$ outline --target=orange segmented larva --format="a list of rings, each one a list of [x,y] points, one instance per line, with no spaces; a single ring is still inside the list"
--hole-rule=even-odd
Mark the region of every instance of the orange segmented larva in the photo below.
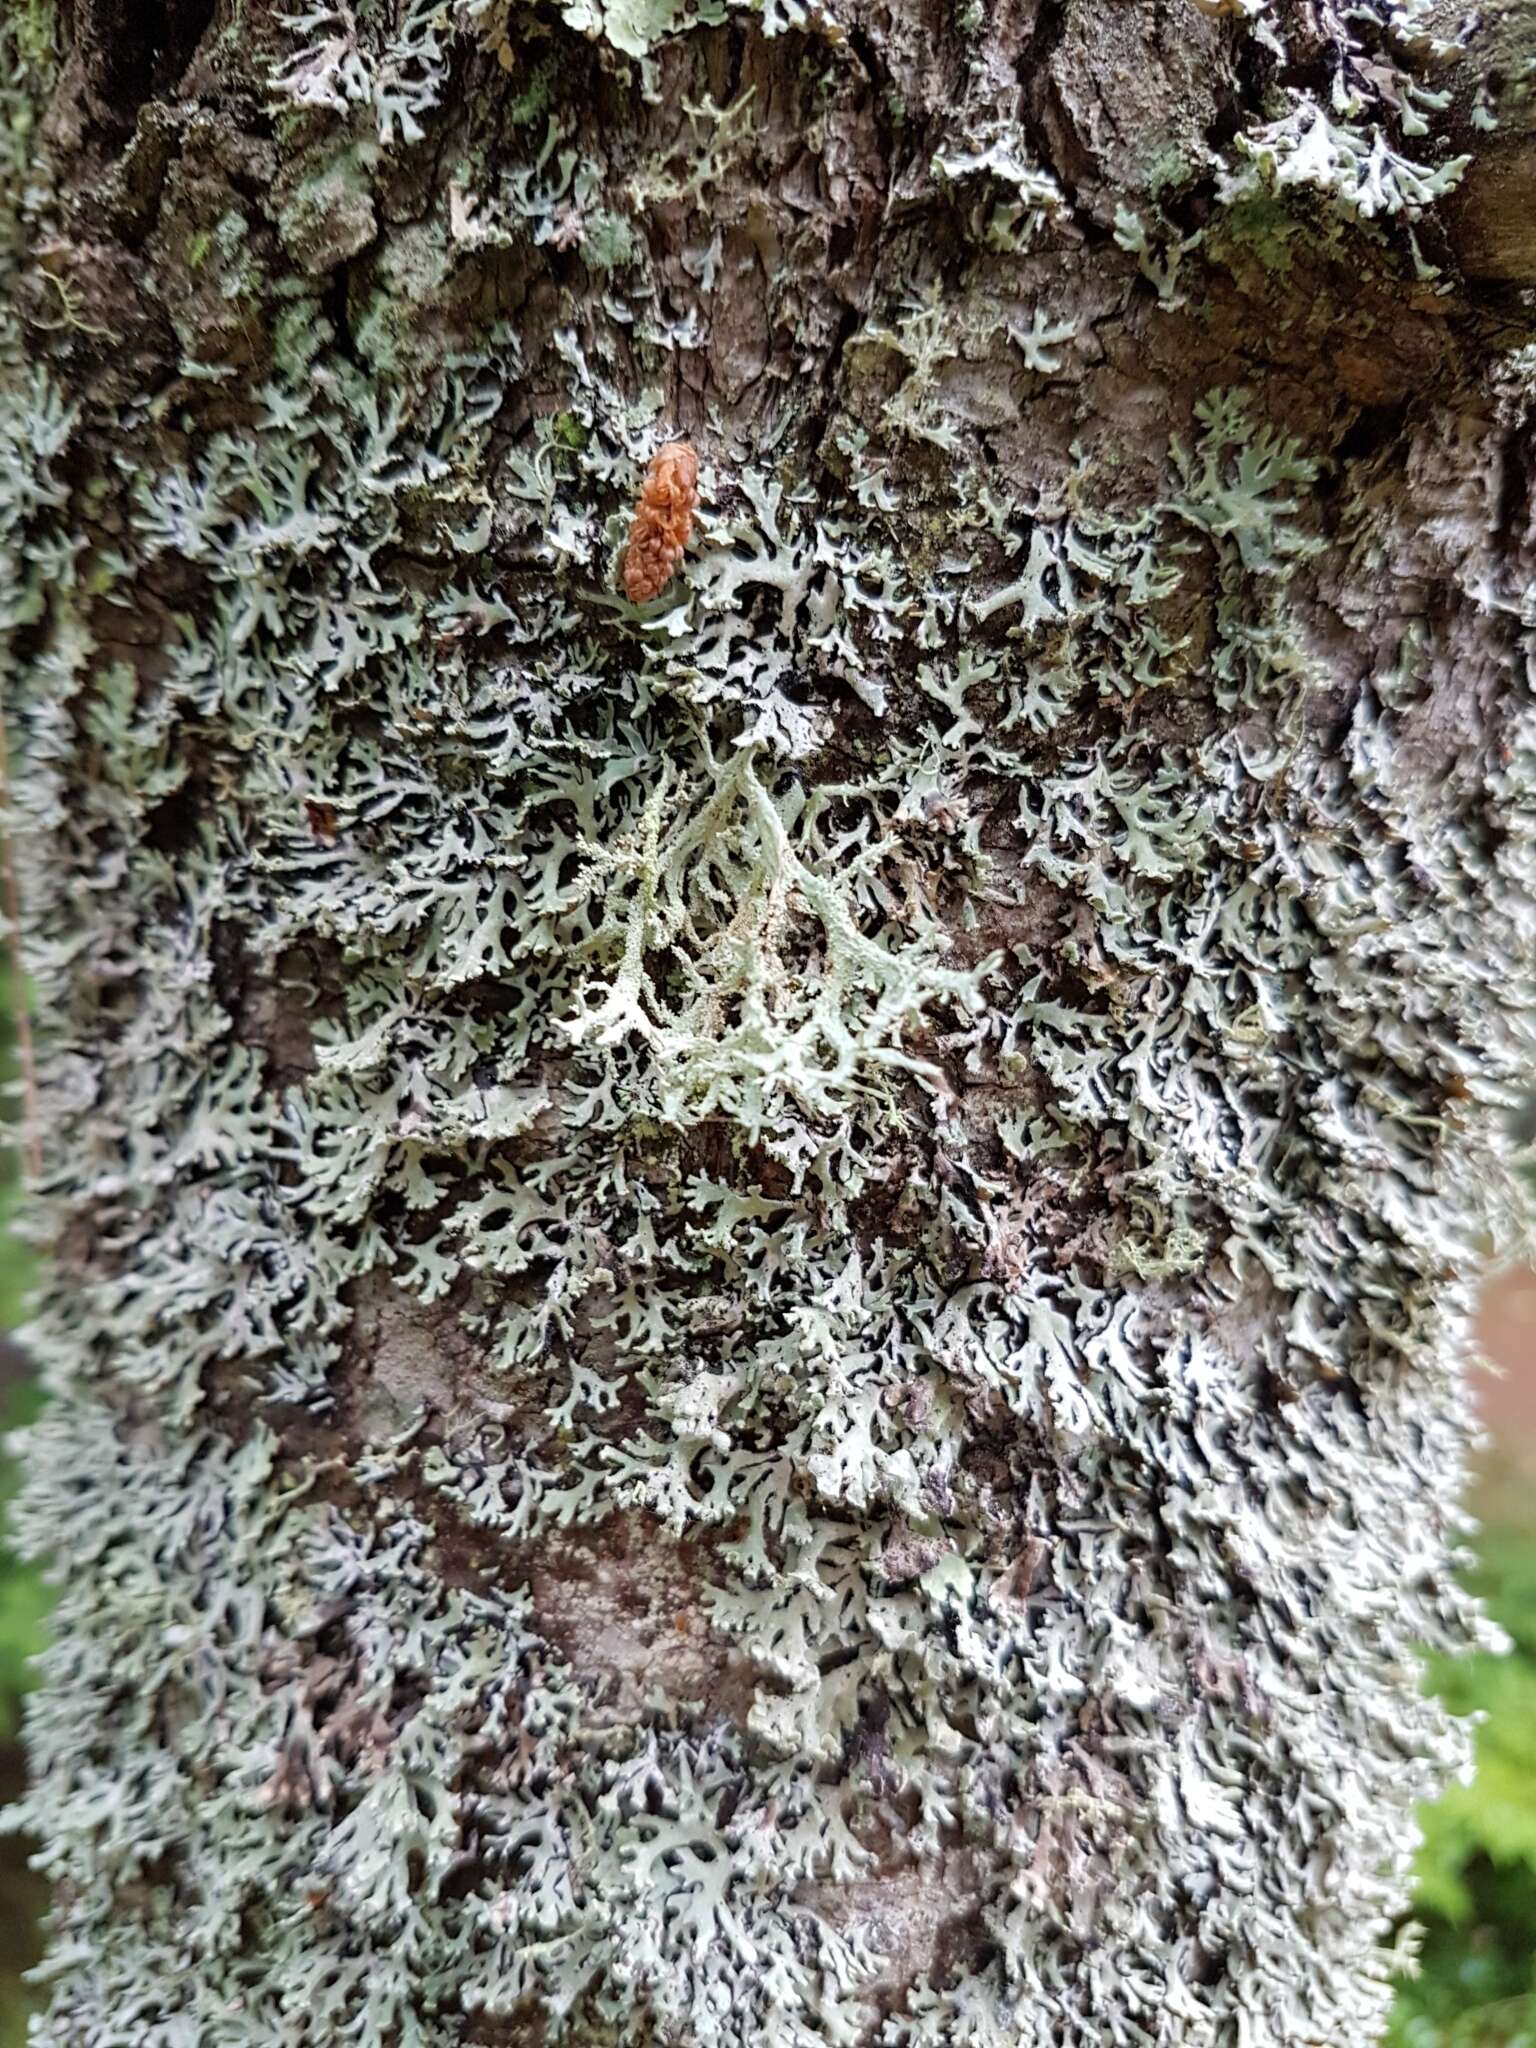
[[[648,602],[663,590],[674,575],[690,535],[697,499],[698,458],[687,442],[669,441],[659,448],[649,462],[632,522],[622,564],[622,582],[627,597],[636,604]]]

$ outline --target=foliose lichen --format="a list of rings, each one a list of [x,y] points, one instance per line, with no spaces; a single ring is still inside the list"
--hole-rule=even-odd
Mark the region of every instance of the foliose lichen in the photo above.
[[[48,1158],[34,1200],[54,1274],[30,1334],[54,1395],[30,1442],[25,1531],[58,1559],[59,1618],[31,1728],[43,1863],[60,1887],[43,2048],[269,2048],[274,2041],[970,2048],[1362,2042],[1378,2024],[1419,1799],[1466,1761],[1465,1736],[1417,1687],[1414,1645],[1464,1643],[1480,1626],[1456,1584],[1468,1292],[1483,1234],[1516,1227],[1500,1116],[1528,1071],[1536,564],[1496,471],[1529,476],[1530,351],[1494,357],[1452,301],[1421,306],[1422,229],[1457,173],[1395,8],[1321,9],[1341,92],[1244,94],[1238,45],[1291,61],[1281,10],[1190,28],[1232,116],[1202,165],[1212,229],[1179,218],[1168,172],[1100,200],[1018,87],[1004,28],[953,25],[961,90],[926,66],[915,20],[855,37],[813,10],[437,5],[305,9],[250,53],[227,27],[156,130],[200,163],[148,226],[150,300],[173,291],[195,236],[256,295],[247,328],[185,299],[126,369],[96,336],[17,325],[0,386],[0,575]],[[686,427],[700,453],[704,514],[682,574],[643,611],[616,594],[614,568],[640,470],[658,439]],[[1354,299],[1329,347],[1274,320],[1217,230],[1261,207],[1296,207],[1296,246],[1348,265]],[[21,179],[13,261],[71,278],[84,218],[59,135]],[[251,190],[269,146],[285,178],[274,227]],[[1038,48],[1070,116],[1090,82]],[[42,53],[18,90],[64,96]]]

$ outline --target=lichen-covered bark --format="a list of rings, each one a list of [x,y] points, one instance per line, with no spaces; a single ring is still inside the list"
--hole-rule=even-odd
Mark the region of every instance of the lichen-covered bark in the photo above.
[[[1528,21],[1250,0],[1215,19],[1185,0],[760,0],[384,0],[373,6],[78,2],[70,23],[30,0],[6,24],[10,322],[0,409],[0,592],[28,961],[41,1006],[39,1227],[54,1257],[34,1336],[55,1392],[30,1448],[29,1531],[59,1561],[59,1635],[31,1722],[37,1825],[58,1890],[55,1999],[38,2048],[679,2044],[679,2048],[1323,2048],[1372,2037],[1419,1799],[1465,1759],[1463,1736],[1419,1690],[1413,1647],[1477,1629],[1452,1580],[1468,1404],[1459,1370],[1474,1260],[1512,1221],[1500,1120],[1529,1058],[1534,581]],[[638,608],[615,578],[643,466],[674,436],[697,450],[703,504],[680,576]]]

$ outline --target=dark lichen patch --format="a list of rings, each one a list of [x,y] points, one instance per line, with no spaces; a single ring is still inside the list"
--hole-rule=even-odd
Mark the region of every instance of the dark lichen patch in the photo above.
[[[462,2024],[460,2038],[467,2048],[544,2048],[549,2034],[543,2015],[529,2004],[519,2013],[494,2017],[483,2014],[470,2015]]]

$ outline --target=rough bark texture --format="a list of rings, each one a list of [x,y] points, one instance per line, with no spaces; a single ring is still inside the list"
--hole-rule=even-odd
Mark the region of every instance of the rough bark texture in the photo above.
[[[55,1398],[31,1445],[30,1531],[59,1561],[59,1634],[31,1727],[46,1864],[58,1881],[57,1991],[39,2048],[625,2044],[769,2048],[1343,2048],[1372,2036],[1420,1798],[1465,1758],[1464,1738],[1417,1689],[1415,1643],[1459,1644],[1478,1626],[1452,1581],[1467,1403],[1459,1367],[1474,1256],[1509,1213],[1500,1119],[1530,1056],[1533,542],[1529,22],[1316,2],[1206,12],[1181,0],[390,1],[370,7],[77,0],[72,22],[29,0],[4,27],[12,171],[0,526],[27,956],[42,1006],[40,1223],[54,1272],[35,1332]],[[679,577],[642,608],[616,592],[617,563],[646,460],[677,435],[698,451],[702,509]]]

